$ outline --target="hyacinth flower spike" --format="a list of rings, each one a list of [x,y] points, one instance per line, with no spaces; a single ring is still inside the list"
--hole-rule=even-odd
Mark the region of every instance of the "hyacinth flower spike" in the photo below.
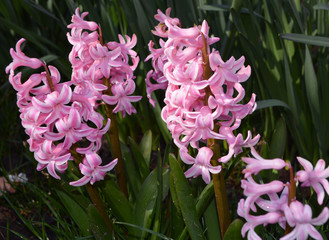
[[[72,18],[72,23],[67,26],[72,30],[67,36],[69,41],[73,46],[69,56],[72,66],[72,77],[70,81],[60,83],[60,73],[55,67],[47,65],[38,59],[28,57],[20,50],[25,39],[19,40],[16,45],[16,49],[9,50],[13,60],[6,68],[6,73],[9,73],[9,81],[17,92],[17,103],[25,131],[29,136],[28,143],[38,162],[37,170],[47,169],[50,175],[60,180],[59,172],[63,174],[67,168],[68,161],[74,159],[84,176],[75,185],[85,185],[91,198],[111,229],[110,222],[96,190],[89,183],[93,184],[97,181],[104,179],[106,173],[111,170],[118,163],[116,159],[104,166],[101,165],[102,161],[96,152],[101,148],[102,137],[112,125],[108,119],[107,124],[103,126],[103,117],[95,110],[102,103],[102,95],[116,95],[115,106],[122,114],[136,112],[131,103],[140,100],[140,96],[130,96],[135,90],[133,71],[136,69],[139,59],[136,52],[132,50],[137,40],[136,36],[123,38],[119,36],[120,42],[104,44],[98,24],[84,19],[88,13],[84,12],[80,15],[78,7]],[[25,67],[36,69],[43,67],[44,71],[40,73],[34,73],[26,80],[22,80],[22,72],[14,73],[18,67]],[[79,148],[79,140],[90,142],[88,147]],[[104,83],[104,78],[108,78],[108,84]],[[132,65],[128,64],[131,59]],[[78,147],[80,153],[76,152]]]
[[[217,42],[220,38],[209,36],[209,27],[206,21],[203,21],[201,26],[196,26],[188,28],[182,28],[179,19],[170,17],[170,8],[164,13],[159,10],[155,17],[159,22],[153,33],[161,38],[159,44],[161,48],[155,50],[153,41],[149,43],[150,54],[146,60],[152,60],[153,69],[148,72],[146,80],[146,90],[150,103],[154,106],[155,101],[151,97],[151,93],[157,89],[165,89],[164,107],[161,112],[161,116],[171,133],[175,144],[180,148],[179,154],[184,162],[194,165],[185,173],[187,177],[195,177],[201,175],[206,184],[210,182],[210,173],[213,174],[216,202],[219,210],[218,214],[223,236],[230,222],[227,204],[225,187],[223,176],[216,177],[221,168],[218,161],[222,163],[227,161],[242,151],[242,147],[248,147],[258,142],[259,136],[252,138],[250,133],[245,140],[241,134],[236,137],[233,133],[239,126],[243,118],[255,109],[255,95],[253,94],[249,103],[243,105],[239,103],[244,97],[245,91],[240,83],[246,81],[249,77],[251,72],[249,66],[244,67],[244,58],[236,59],[232,57],[228,61],[224,62],[217,51],[211,50],[210,45]],[[219,140],[226,141],[229,145],[229,154],[223,159],[219,151]],[[200,151],[195,158],[188,155],[187,150],[189,146]],[[155,81],[154,85],[151,80]]]

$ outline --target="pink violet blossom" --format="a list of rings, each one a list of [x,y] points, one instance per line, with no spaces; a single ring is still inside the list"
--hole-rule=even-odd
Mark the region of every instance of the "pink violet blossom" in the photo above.
[[[126,112],[130,115],[133,113],[136,113],[136,110],[131,103],[139,101],[142,97],[140,96],[129,96],[134,92],[135,88],[135,84],[132,80],[128,80],[127,79],[126,84],[119,84],[112,86],[111,90],[114,95],[115,96],[103,95],[102,97],[103,101],[111,105],[115,105],[116,103],[116,107],[113,110],[114,113],[119,112],[121,112],[123,117],[124,117]]]
[[[76,8],[75,13],[76,14],[72,16],[72,23],[67,26],[69,28],[79,28],[86,29],[92,31],[96,30],[98,27],[98,26],[95,22],[91,21],[87,21],[83,19],[88,15],[88,12],[83,12],[80,17],[79,10],[79,8]]]
[[[265,226],[269,224],[273,224],[277,223],[280,219],[281,217],[281,213],[277,212],[269,212],[263,215],[255,216],[249,214],[248,211],[244,211],[245,205],[246,204],[244,199],[241,199],[238,205],[238,214],[242,217],[244,217],[247,221],[243,226],[241,230],[241,233],[244,238],[246,234],[246,232],[248,232],[247,239],[254,240],[261,240],[261,239],[255,231],[255,228],[259,225],[263,225]]]
[[[269,160],[270,159],[265,159],[260,156],[253,147],[250,147],[251,151],[251,155],[252,154],[254,158],[246,157],[242,157],[242,162],[243,160],[247,164],[246,168],[241,172],[245,174],[245,176],[243,177],[247,178],[251,176],[253,174],[257,174],[261,171],[267,169],[273,169],[280,170],[286,166],[287,166],[287,163],[281,159],[277,158]]]
[[[204,147],[200,148],[196,158],[191,157],[188,153],[187,149],[183,147],[183,148],[180,149],[180,155],[183,162],[187,164],[193,164],[193,166],[185,172],[185,176],[188,177],[196,177],[202,174],[202,178],[208,185],[210,181],[211,180],[209,171],[210,172],[215,174],[220,172],[221,170],[221,166],[212,166],[210,162],[213,153],[211,149],[207,147]]]
[[[62,173],[66,170],[68,162],[71,158],[71,155],[68,150],[63,147],[63,144],[59,143],[59,144],[55,146],[52,141],[48,140],[45,140],[42,145],[42,146],[39,150],[34,153],[35,158],[38,162],[37,170],[39,171],[45,168],[47,168],[48,171],[51,176],[57,179],[61,178],[57,175],[56,170]]]
[[[324,183],[321,187],[322,182],[326,180],[328,172],[325,168],[325,162],[320,159],[314,168],[308,160],[298,157],[297,158],[299,162],[305,169],[297,172],[295,177],[293,174],[290,163],[287,163],[281,159],[264,159],[251,146],[251,152],[254,157],[243,157],[242,160],[248,164],[243,171],[246,179],[241,181],[241,185],[244,190],[245,199],[241,199],[238,206],[238,215],[243,217],[246,221],[241,231],[243,238],[248,231],[247,239],[261,239],[254,230],[256,226],[261,225],[265,226],[268,224],[278,224],[285,230],[289,224],[292,230],[279,239],[284,240],[292,239],[305,240],[310,236],[314,239],[323,239],[321,235],[314,226],[320,226],[329,220],[329,209],[325,206],[317,218],[312,218],[312,211],[310,206],[306,204],[304,205],[296,200],[293,188],[292,184],[297,184],[296,180],[302,182],[301,187],[315,186],[319,205],[322,205],[325,192],[324,189],[327,183]],[[258,183],[253,176],[263,170],[272,169],[281,170],[286,166],[290,167],[291,181],[286,183],[275,180],[269,183]],[[258,208],[262,209],[265,213],[257,213]]]
[[[273,181],[269,183],[266,183],[260,184],[255,181],[254,181],[252,177],[250,177],[246,179],[248,180],[241,180],[241,186],[244,190],[244,195],[247,196],[246,205],[247,209],[252,209],[255,213],[256,211],[255,202],[260,196],[268,194],[269,195],[280,192],[284,189],[285,185],[285,184],[280,181],[276,180]]]
[[[37,97],[33,97],[31,102],[34,107],[42,113],[44,113],[48,114],[43,123],[47,124],[47,125],[53,122],[57,119],[61,118],[65,116],[69,113],[70,109],[70,107],[66,105],[70,102],[72,93],[70,87],[66,85],[65,84],[62,88],[61,92],[55,91],[54,91],[47,95],[45,100],[43,101],[39,100]]]
[[[329,183],[327,179],[329,176],[329,168],[328,166],[325,170],[325,162],[323,159],[319,159],[316,164],[314,168],[314,170],[312,164],[307,160],[303,158],[299,157],[297,157],[298,162],[304,167],[304,170],[301,170],[296,173],[296,178],[297,176],[298,181],[302,182],[302,187],[310,186],[313,188],[317,195],[317,199],[319,204],[322,205],[325,195],[324,189],[328,195],[329,193]]]
[[[300,240],[307,240],[309,236],[317,240],[321,240],[323,239],[320,233],[316,229],[313,225],[320,226],[327,222],[329,218],[329,210],[326,206],[316,218],[312,218],[312,211],[310,206],[306,204],[305,205],[295,200],[290,205],[285,207],[285,214],[288,224],[292,227],[294,227],[292,231],[288,234],[279,239],[282,240],[291,240],[295,239]]]
[[[227,155],[220,158],[219,161],[224,163],[228,162],[231,158],[232,156],[236,157],[237,155],[243,151],[242,148],[249,147],[251,148],[259,142],[260,136],[259,134],[257,135],[253,138],[251,137],[251,133],[249,130],[246,139],[243,139],[243,135],[239,133],[236,137],[233,133],[231,128],[223,126],[219,129],[219,133],[225,136],[226,136],[226,140],[229,145],[229,151]]]
[[[23,38],[16,43],[16,53],[14,49],[10,49],[10,53],[13,59],[13,62],[8,65],[5,70],[8,75],[8,73],[12,74],[17,67],[24,66],[29,67],[33,69],[36,69],[42,66],[43,63],[38,59],[34,58],[30,58],[25,55],[21,50],[21,44],[26,40]]]
[[[97,153],[93,152],[88,152],[90,153],[86,153],[82,163],[78,164],[81,172],[84,176],[80,179],[76,181],[72,182],[70,182],[70,185],[75,186],[81,186],[87,184],[89,181],[92,185],[97,181],[99,181],[104,179],[105,174],[113,169],[116,164],[118,160],[116,159],[112,160],[109,164],[102,166],[99,165],[103,162],[102,161],[100,157]]]

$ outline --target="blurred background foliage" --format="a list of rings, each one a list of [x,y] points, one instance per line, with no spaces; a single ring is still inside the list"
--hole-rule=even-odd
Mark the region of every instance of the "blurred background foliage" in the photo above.
[[[219,50],[224,60],[228,60],[232,56],[238,58],[243,55],[252,69],[251,78],[244,84],[247,102],[253,91],[257,95],[258,109],[244,121],[239,131],[246,133],[248,129],[252,129],[254,134],[260,133],[262,137],[258,149],[264,157],[282,157],[293,162],[296,156],[301,156],[315,162],[321,157],[329,163],[329,84],[328,80],[329,72],[329,6],[327,0],[166,0],[67,0],[63,1],[47,0],[1,0],[0,5],[0,39],[1,43],[0,74],[0,152],[1,162],[0,175],[5,175],[9,172],[26,171],[38,179],[34,180],[37,185],[42,182],[43,176],[34,174],[35,163],[25,144],[26,136],[21,126],[16,104],[16,96],[3,69],[11,62],[9,51],[22,36],[27,40],[24,51],[28,56],[40,58],[59,69],[63,81],[69,81],[71,72],[68,56],[71,46],[66,39],[67,27],[77,6],[82,11],[90,12],[86,19],[100,23],[105,41],[117,41],[118,34],[137,35],[138,41],[136,48],[141,60],[136,72],[137,94],[145,96],[137,105],[137,114],[123,118],[118,115],[121,138],[132,196],[138,202],[138,189],[148,192],[145,182],[149,177],[161,182],[163,189],[167,189],[166,165],[172,148],[170,135],[160,117],[164,94],[158,91],[154,96],[159,100],[155,110],[149,104],[146,97],[144,79],[151,63],[143,61],[149,53],[147,45],[150,40],[158,41],[151,31],[157,23],[154,17],[158,9],[172,8],[171,16],[180,18],[183,27],[190,27],[206,19],[210,26],[210,33],[222,39],[212,47]],[[156,210],[141,220],[143,226],[175,237],[181,229],[181,219],[171,219],[171,224],[177,221],[178,225],[165,226],[165,221]],[[209,225],[207,238],[216,240],[216,225],[211,226],[211,209],[214,205],[210,204],[206,211],[198,212]],[[40,187],[40,202],[47,202],[49,198],[42,198],[42,194],[57,187],[55,181],[48,180],[48,185]],[[237,174],[238,179],[242,177],[232,168],[241,169],[238,161],[234,161],[226,176]],[[234,210],[240,194],[231,192],[233,206],[232,216],[237,216]],[[162,170],[155,173],[151,170],[160,163],[156,156],[162,156]],[[48,212],[60,218],[60,213],[53,209],[49,205]],[[193,194],[198,197],[204,186],[201,185]],[[154,207],[156,203],[152,196],[148,199]],[[136,161],[140,157],[146,160],[146,164]],[[199,180],[193,180],[195,186],[200,185]],[[7,204],[12,201],[8,198]],[[133,165],[138,171],[132,169]],[[133,184],[138,186],[135,190]],[[234,184],[239,184],[239,179]]]

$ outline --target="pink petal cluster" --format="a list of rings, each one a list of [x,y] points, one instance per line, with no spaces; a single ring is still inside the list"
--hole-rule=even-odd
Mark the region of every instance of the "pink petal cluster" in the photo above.
[[[251,152],[254,157],[243,157],[242,159],[247,165],[243,171],[246,179],[241,181],[241,185],[244,191],[245,199],[241,199],[238,205],[238,214],[246,220],[241,232],[244,238],[247,233],[247,239],[257,240],[261,239],[255,231],[255,228],[260,225],[265,226],[269,224],[279,224],[284,230],[289,225],[293,230],[281,238],[281,240],[295,239],[299,240],[303,239],[307,240],[309,236],[315,239],[323,239],[321,235],[314,226],[320,226],[329,220],[329,210],[326,206],[317,218],[312,218],[312,211],[309,205],[301,203],[295,199],[291,199],[289,193],[292,182],[285,183],[275,180],[269,183],[257,183],[252,176],[259,173],[260,171],[273,169],[280,170],[287,166],[291,167],[290,164],[279,158],[273,159],[264,159],[251,146]],[[316,186],[316,192],[320,198],[319,205],[323,203],[324,192],[323,188],[319,186],[321,182],[326,187],[325,178],[328,170],[324,168],[324,163],[320,159],[314,170],[311,163],[304,159],[298,158],[299,161],[305,169],[297,172],[295,180],[304,182],[301,186]],[[261,214],[258,211],[260,208],[265,213]]]
[[[79,180],[69,184],[76,186],[80,186],[89,182],[92,184],[97,181],[102,180],[107,172],[113,169],[117,161],[116,159],[102,167],[102,161],[97,153],[101,146],[102,137],[108,130],[110,126],[110,118],[105,125],[101,114],[96,111],[99,101],[103,100],[115,106],[114,112],[121,111],[123,115],[136,112],[131,102],[139,101],[141,97],[135,96],[130,96],[135,90],[133,71],[137,66],[139,59],[136,52],[132,50],[136,43],[136,35],[131,39],[126,36],[127,42],[119,35],[120,42],[110,42],[104,45],[100,41],[100,37],[97,31],[98,25],[94,22],[83,20],[87,13],[79,14],[78,8],[72,19],[72,23],[67,27],[72,28],[71,35],[68,34],[68,39],[74,45],[69,57],[73,69],[71,81],[60,83],[61,77],[59,71],[53,66],[49,66],[37,59],[27,57],[21,50],[21,46],[25,39],[19,40],[16,45],[16,50],[12,49],[9,51],[14,61],[6,67],[6,73],[9,73],[9,81],[17,92],[17,101],[23,126],[29,138],[30,151],[34,152],[34,157],[38,161],[37,170],[47,169],[50,175],[57,179],[61,179],[58,173],[64,173],[68,165],[68,161],[73,160],[71,153],[72,147],[76,148],[81,140],[86,147],[77,149],[78,153],[86,155],[79,167],[83,177]],[[33,74],[22,81],[22,72],[14,73],[18,67],[28,67],[34,69],[43,67],[45,71]],[[102,93],[108,88],[103,83],[102,78],[110,78],[110,83],[113,96],[107,96]],[[132,65],[127,64],[131,59]]]
[[[220,38],[208,36],[209,30],[207,22],[203,21],[202,25],[189,28],[181,28],[179,19],[170,17],[170,7],[165,14],[159,10],[155,17],[160,22],[153,33],[162,38],[159,42],[160,48],[155,50],[152,40],[149,44],[149,49],[151,53],[145,60],[152,60],[153,69],[148,72],[146,80],[147,95],[153,107],[155,103],[151,96],[153,91],[159,89],[165,90],[165,106],[162,110],[162,118],[167,124],[176,145],[182,149],[181,153],[188,153],[184,150],[189,146],[199,149],[208,138],[226,140],[229,145],[229,151],[227,155],[217,160],[226,163],[233,155],[235,156],[242,151],[242,147],[254,146],[258,141],[260,136],[252,137],[250,132],[245,140],[241,134],[234,136],[233,131],[239,127],[242,119],[253,112],[256,106],[254,93],[247,104],[240,104],[246,94],[241,84],[248,79],[251,73],[250,66],[244,66],[244,56],[237,60],[232,56],[227,62],[223,61],[218,51],[214,50],[210,51],[210,45],[217,42]],[[211,73],[210,79],[205,79],[205,60],[202,52],[207,50],[209,61],[209,69]],[[201,159],[197,158],[199,162],[207,163],[206,155],[199,155]],[[209,178],[202,174],[206,183],[209,183]],[[216,123],[219,127],[219,131],[214,131]],[[195,171],[193,176],[199,175],[199,171]],[[187,172],[186,176],[192,176],[191,172]]]
[[[117,163],[118,160],[116,159],[107,164],[108,165],[100,166],[102,160],[99,155],[98,155],[94,152],[90,152],[86,153],[82,163],[78,164],[81,172],[84,176],[80,179],[76,181],[70,183],[70,185],[76,186],[80,186],[84,185],[89,182],[93,184],[97,181],[103,180],[106,173],[112,170]]]
[[[209,171],[210,172],[214,174],[218,174],[221,170],[221,166],[212,166],[210,162],[211,159],[213,155],[213,153],[210,148],[206,147],[203,147],[199,149],[198,155],[194,158],[189,155],[188,152],[187,148],[184,147],[180,149],[180,155],[183,162],[187,164],[193,164],[193,165],[190,169],[185,172],[186,177],[196,177],[200,175],[202,175],[202,179],[207,183],[209,183],[211,179]]]
[[[295,228],[291,232],[280,239],[281,240],[294,240],[292,239],[301,240],[307,240],[309,236],[317,240],[321,240],[323,239],[321,235],[314,226],[321,226],[326,223],[329,217],[329,210],[326,206],[316,218],[312,218],[312,211],[310,206],[306,204],[305,205],[295,200],[288,206],[286,205],[284,209],[284,213],[287,221],[290,226]]]
[[[136,113],[136,110],[131,103],[139,101],[142,97],[140,96],[130,96],[135,92],[134,72],[139,62],[139,58],[136,53],[132,48],[136,45],[137,39],[136,34],[131,37],[125,36],[126,40],[119,34],[119,42],[113,42],[103,43],[100,27],[94,22],[83,20],[88,13],[79,14],[79,8],[77,8],[75,14],[72,18],[72,22],[67,28],[71,28],[71,32],[67,34],[68,41],[73,45],[72,50],[69,55],[69,59],[72,65],[72,76],[71,81],[75,86],[73,92],[80,94],[87,95],[95,101],[101,100],[115,107],[113,112],[121,112],[124,117],[126,113]],[[104,78],[108,79],[111,87],[110,92],[112,96],[102,93],[109,88],[104,83]]]
[[[317,195],[317,199],[319,204],[322,205],[325,195],[324,189],[329,196],[329,183],[327,179],[329,176],[329,168],[328,166],[325,170],[325,162],[322,158],[318,160],[314,169],[311,163],[305,159],[300,157],[297,157],[297,159],[304,169],[297,172],[296,175],[297,179],[303,184],[300,186],[304,187],[311,186],[315,191]]]

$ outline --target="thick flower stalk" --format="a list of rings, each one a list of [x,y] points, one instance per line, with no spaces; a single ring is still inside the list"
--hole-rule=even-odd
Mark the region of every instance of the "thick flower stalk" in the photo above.
[[[244,56],[237,60],[232,57],[227,61],[223,61],[218,51],[210,49],[210,45],[218,41],[218,37],[208,37],[209,28],[205,20],[201,26],[195,26],[191,28],[181,28],[179,19],[170,17],[170,8],[164,14],[159,10],[155,17],[160,22],[153,33],[161,38],[159,44],[161,48],[155,49],[152,40],[149,44],[150,54],[146,60],[152,59],[153,70],[149,71],[146,78],[147,94],[150,102],[154,107],[154,100],[150,97],[153,91],[159,89],[165,90],[165,106],[162,110],[162,118],[167,124],[176,145],[181,149],[180,154],[184,162],[194,166],[184,174],[189,177],[194,177],[201,175],[206,183],[210,182],[209,172],[220,172],[221,166],[211,166],[209,157],[212,152],[211,146],[207,146],[207,139],[226,140],[229,145],[229,153],[224,156],[214,156],[218,162],[225,163],[233,156],[241,152],[243,147],[248,147],[257,143],[260,135],[252,138],[250,132],[245,140],[241,134],[235,136],[233,132],[239,127],[242,119],[252,112],[256,106],[254,93],[247,104],[240,103],[244,97],[245,93],[241,83],[248,79],[251,71],[249,66],[244,66]],[[191,157],[187,157],[187,151],[188,145],[202,152],[193,162]],[[196,169],[202,168],[202,172]],[[210,154],[201,154],[205,152]]]
[[[320,226],[329,220],[329,209],[325,206],[322,211],[317,217],[313,218],[311,207],[307,204],[303,204],[296,199],[296,184],[302,181],[302,187],[312,186],[317,194],[319,205],[322,205],[325,193],[324,188],[327,192],[328,181],[326,180],[329,168],[325,169],[324,161],[320,159],[317,163],[314,169],[311,163],[305,159],[298,157],[298,160],[304,169],[297,172],[294,177],[290,164],[281,159],[264,159],[251,146],[251,153],[254,157],[243,157],[242,159],[247,165],[243,171],[246,179],[241,181],[241,185],[247,198],[241,199],[238,205],[238,214],[246,220],[242,230],[243,237],[247,234],[247,239],[257,240],[262,238],[255,232],[255,228],[260,225],[277,224],[286,231],[281,240],[295,239],[299,240],[308,239],[308,236],[318,240],[323,239],[321,235],[314,226]],[[267,183],[259,183],[254,180],[253,176],[264,170],[281,170],[287,166],[292,174],[290,182],[285,183],[277,180]],[[261,209],[263,213],[257,211]]]

